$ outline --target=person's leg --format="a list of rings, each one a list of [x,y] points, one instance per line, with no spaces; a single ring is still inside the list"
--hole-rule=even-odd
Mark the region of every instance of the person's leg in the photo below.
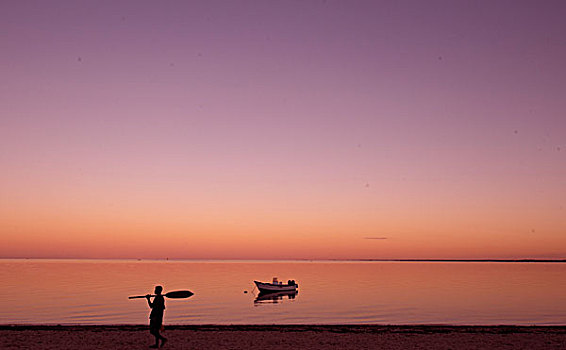
[[[159,345],[159,337],[160,339],[159,329],[160,325],[156,324],[157,323],[153,320],[151,320],[150,323],[150,334],[152,334],[155,338],[155,344],[149,347],[152,348],[157,348]]]
[[[150,346],[150,348],[157,348],[159,347],[158,343],[159,345],[159,338],[156,334],[155,336],[155,344]]]
[[[162,348],[167,341],[167,338],[166,338],[160,334],[160,331],[163,330],[162,321],[161,321],[158,328],[158,332],[157,330],[160,340],[161,338],[162,344],[161,342],[161,346]]]

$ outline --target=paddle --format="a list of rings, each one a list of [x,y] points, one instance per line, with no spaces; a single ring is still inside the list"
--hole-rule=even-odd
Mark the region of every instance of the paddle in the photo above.
[[[194,294],[190,291],[186,290],[182,290],[180,291],[173,291],[163,294],[164,297],[176,299],[188,298]],[[147,298],[145,297],[147,296],[144,295],[140,296],[132,296],[128,297],[129,299],[142,298]],[[150,295],[151,297],[155,297],[155,295]]]

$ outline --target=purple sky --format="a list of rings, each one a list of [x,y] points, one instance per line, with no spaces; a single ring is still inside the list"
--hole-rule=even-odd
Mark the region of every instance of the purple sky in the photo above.
[[[301,252],[303,257],[506,257],[529,256],[566,257],[566,1],[331,1],[1,1],[0,10],[0,233],[6,237],[0,255],[42,255],[27,244],[56,236],[63,247],[95,223],[109,223],[85,235],[85,242],[96,241],[120,225],[157,229],[165,222],[177,222],[174,237],[198,240],[200,228],[223,221],[211,237],[256,240],[259,249],[272,249],[265,236],[328,239],[328,246]],[[525,243],[508,250],[504,243],[511,239]],[[213,257],[230,257],[203,244]],[[144,255],[140,247],[122,247],[133,254]],[[389,237],[385,240],[363,240],[367,236]],[[351,239],[360,244],[340,248]],[[276,233],[266,232],[266,227],[277,227]]]

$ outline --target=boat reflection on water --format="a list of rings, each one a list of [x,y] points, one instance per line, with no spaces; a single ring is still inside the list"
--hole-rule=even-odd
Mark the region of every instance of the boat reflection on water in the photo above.
[[[289,300],[293,301],[299,292],[295,290],[293,291],[289,291],[267,292],[260,292],[256,297],[254,301],[254,305],[267,303],[276,304],[282,302],[285,296]]]

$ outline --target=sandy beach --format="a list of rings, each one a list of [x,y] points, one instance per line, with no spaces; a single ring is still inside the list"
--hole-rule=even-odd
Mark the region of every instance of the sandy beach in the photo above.
[[[259,349],[271,347],[297,349],[459,349],[566,349],[566,327],[464,326],[326,326],[307,325],[287,326],[276,325],[264,326],[225,326],[203,325],[201,326],[168,326],[163,334],[170,340],[164,347],[170,349]],[[0,326],[2,349],[146,349],[153,341],[146,326]]]

